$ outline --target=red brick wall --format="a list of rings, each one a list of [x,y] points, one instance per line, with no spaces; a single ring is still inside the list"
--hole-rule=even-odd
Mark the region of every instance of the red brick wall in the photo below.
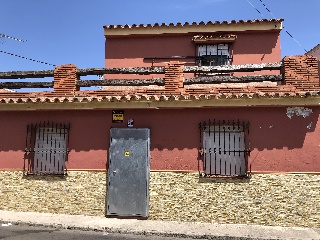
[[[284,84],[295,87],[297,91],[315,91],[320,90],[319,85],[319,76],[318,61],[316,57],[304,55],[299,56],[288,56],[283,59],[283,66],[282,73],[284,74],[285,80]]]
[[[179,95],[184,92],[184,88],[183,81],[184,77],[183,70],[184,64],[179,62],[170,62],[165,65],[165,94],[174,95]]]
[[[54,91],[57,92],[61,93],[62,96],[65,93],[69,94],[72,92],[78,91],[79,89],[76,85],[77,77],[76,72],[77,68],[75,65],[71,64],[67,64],[65,65],[58,66],[55,68],[54,75]]]

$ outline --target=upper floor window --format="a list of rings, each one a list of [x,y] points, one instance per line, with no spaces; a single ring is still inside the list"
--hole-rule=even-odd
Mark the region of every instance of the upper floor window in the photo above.
[[[199,65],[202,66],[211,66],[228,65],[231,63],[230,62],[229,44],[205,44],[203,45],[198,45],[198,49]]]

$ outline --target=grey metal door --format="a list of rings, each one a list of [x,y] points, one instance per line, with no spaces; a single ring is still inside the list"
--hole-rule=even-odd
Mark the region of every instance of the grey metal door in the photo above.
[[[110,128],[110,135],[109,163],[108,176],[107,207],[107,215],[124,216],[135,216],[148,217],[149,186],[149,163],[150,141],[150,130],[143,128]]]

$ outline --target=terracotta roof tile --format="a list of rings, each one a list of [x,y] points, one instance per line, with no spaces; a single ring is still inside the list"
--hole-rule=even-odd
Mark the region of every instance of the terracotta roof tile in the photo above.
[[[217,93],[207,93],[191,94],[169,95],[133,95],[101,96],[94,97],[92,96],[66,97],[36,97],[32,98],[28,97],[16,97],[4,98],[0,99],[0,104],[34,103],[72,103],[81,102],[85,103],[96,102],[121,102],[144,101],[173,101],[196,100],[225,99],[237,99],[246,98],[250,99],[255,98],[304,98],[310,96],[316,97],[320,97],[320,91],[310,91],[292,92],[278,91],[265,92],[261,91],[255,92],[225,92],[221,91]]]
[[[123,29],[130,28],[142,28],[163,27],[173,27],[188,26],[192,25],[195,26],[201,26],[216,25],[220,25],[241,24],[247,23],[251,24],[256,23],[260,23],[273,22],[280,23],[285,19],[256,19],[252,20],[241,20],[221,21],[223,22],[217,21],[214,22],[210,21],[206,22],[206,23],[202,21],[198,23],[196,22],[191,22],[193,23],[186,22],[183,24],[179,22],[175,24],[173,23],[168,23],[170,24],[163,23],[160,25],[159,23],[151,24],[137,24],[127,25],[129,24],[121,25],[107,25],[103,26],[103,28],[108,29],[114,29],[119,28]]]

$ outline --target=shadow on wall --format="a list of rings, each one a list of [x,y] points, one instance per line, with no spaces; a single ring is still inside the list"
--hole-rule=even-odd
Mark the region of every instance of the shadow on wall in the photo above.
[[[110,61],[117,59],[141,59],[153,57],[174,56],[196,56],[196,44],[192,41],[192,37],[196,34],[188,34],[190,35],[157,37],[130,37],[119,39],[107,39],[106,43],[105,54],[106,59]],[[235,55],[250,54],[271,54],[278,44],[279,37],[279,33],[275,32],[271,33],[250,34],[244,33],[237,33],[237,39],[233,44],[233,50]],[[181,61],[191,62],[189,63],[194,66],[194,59],[185,59]],[[145,59],[144,63],[152,63],[152,60]],[[170,59],[165,59],[159,62],[168,62]]]
[[[177,56],[194,55],[195,44],[191,40],[193,35],[186,35],[188,36],[183,36],[149,37],[130,37],[119,39],[107,39],[106,44],[106,48],[105,53],[106,59],[135,59],[133,58],[142,59],[147,57],[162,56]]]
[[[210,120],[242,120],[251,122],[249,135],[252,153],[250,159],[256,164],[263,161],[268,162],[272,159],[276,161],[288,162],[287,160],[296,159],[303,155],[303,161],[311,168],[315,163],[307,163],[308,158],[312,161],[317,158],[319,131],[317,127],[319,112],[318,108],[257,107],[241,107],[237,108],[199,108],[177,109],[142,109],[124,110],[124,121],[120,123],[112,123],[112,117],[111,110],[74,110],[64,111],[10,112],[0,115],[0,148],[1,166],[6,167],[10,166],[20,168],[23,164],[23,159],[26,142],[26,124],[47,120],[58,122],[70,122],[69,166],[70,169],[85,168],[105,169],[110,141],[110,128],[127,128],[128,119],[134,119],[134,128],[149,128],[151,133],[151,169],[165,169],[198,170],[199,151],[202,137],[198,123]],[[278,149],[284,149],[284,151],[274,151]]]
[[[225,184],[229,184],[231,183],[236,185],[239,184],[246,184],[250,182],[250,177],[236,177],[232,178],[228,177],[222,178],[224,177],[211,177],[213,178],[207,177],[199,177],[199,183],[214,183]]]
[[[67,181],[68,175],[23,175],[23,179],[27,180],[38,181],[55,182]]]
[[[278,33],[263,33],[259,34],[238,34],[238,36],[237,40],[234,44],[234,52],[237,54],[271,54],[273,49],[275,48],[279,38]]]
[[[159,150],[157,151],[169,150],[198,149],[201,141],[201,136],[199,126],[200,122],[211,120],[242,120],[250,122],[250,132],[249,134],[251,149],[255,148],[259,150],[270,149],[281,149],[285,148],[292,149],[302,148],[307,134],[315,131],[317,126],[319,111],[315,108],[311,108],[259,107],[254,108],[211,108],[167,109],[160,110],[154,109],[147,109],[125,110],[123,123],[111,123],[112,117],[111,110],[100,111],[96,110],[86,111],[82,110],[62,111],[22,112],[8,112],[0,116],[0,152],[13,151],[24,151],[26,144],[26,128],[28,123],[33,123],[45,120],[49,120],[55,122],[70,122],[71,126],[70,133],[69,147],[71,151],[108,150],[110,139],[109,132],[111,127],[118,128],[127,128],[127,120],[134,119],[134,128],[149,128],[151,131],[151,150]],[[311,139],[319,136],[310,135]]]
[[[319,114],[317,110],[311,108],[297,107],[289,107],[287,108],[264,108],[259,117],[255,116],[253,117],[257,120],[250,120],[251,124],[250,131],[250,136],[251,148],[261,150],[284,149],[282,148],[293,149],[302,148],[304,145],[306,134],[310,132],[314,132],[316,128]],[[315,134],[312,138],[316,138]]]
[[[111,126],[111,110],[103,111],[70,110],[64,111],[17,111],[7,112],[4,114],[0,115],[0,152],[17,151],[24,151],[26,146],[27,132],[27,125],[47,121],[55,123],[70,123],[69,149],[72,151],[83,151],[98,150],[102,149],[106,150],[109,140],[109,129]]]
[[[201,137],[199,127],[200,122],[211,120],[242,120],[250,122],[250,129],[249,136],[251,149],[255,148],[259,150],[270,149],[281,149],[286,148],[290,149],[303,148],[305,139],[307,133],[314,132],[316,128],[319,114],[317,110],[310,108],[292,108],[278,107],[268,108],[259,107],[255,108],[237,108],[195,109],[165,110],[157,110],[148,116],[151,133],[151,149],[166,150],[180,149],[178,150],[199,148]]]

